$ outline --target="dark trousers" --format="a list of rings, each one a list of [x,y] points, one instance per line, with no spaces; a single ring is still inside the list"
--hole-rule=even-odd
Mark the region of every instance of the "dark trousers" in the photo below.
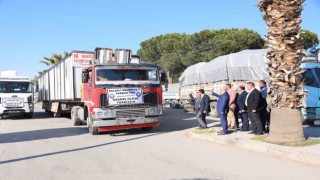
[[[241,112],[243,113],[239,113],[242,123],[242,125],[241,129],[244,130],[249,130],[249,124],[248,113],[246,112]]]
[[[224,133],[227,133],[228,131],[228,125],[227,118],[227,114],[220,114],[219,112],[219,116],[222,127]]]
[[[249,118],[251,122],[252,128],[251,126],[251,131],[258,134],[262,134],[263,133],[262,122],[261,124],[260,113],[258,112],[248,112]]]
[[[199,111],[196,113],[196,118],[199,123],[199,126],[203,127],[201,128],[206,128],[207,127],[206,118],[206,114],[203,113]]]
[[[268,111],[264,109],[265,110],[261,110],[260,113],[260,117],[262,125],[263,131],[266,132],[267,132],[268,129],[269,131],[270,121],[270,112],[268,112]]]
[[[237,107],[234,112],[235,121],[236,127],[237,128],[239,128],[239,112],[238,114],[239,111]]]

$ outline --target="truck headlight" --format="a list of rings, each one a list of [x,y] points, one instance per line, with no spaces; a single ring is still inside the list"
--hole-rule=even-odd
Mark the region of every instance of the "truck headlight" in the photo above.
[[[112,112],[113,111],[109,110],[95,109],[94,112],[94,117],[99,119],[104,118],[112,118]]]
[[[150,113],[148,114],[153,115],[155,114],[155,109],[150,109]]]
[[[111,112],[110,111],[106,111],[105,113],[104,111],[104,117],[108,117],[106,118],[112,117]]]
[[[98,118],[101,118],[103,114],[102,112],[97,112],[96,114]]]
[[[150,108],[148,112],[148,115],[152,115],[150,116],[155,115],[161,115],[162,113],[162,111],[160,107],[158,108]]]

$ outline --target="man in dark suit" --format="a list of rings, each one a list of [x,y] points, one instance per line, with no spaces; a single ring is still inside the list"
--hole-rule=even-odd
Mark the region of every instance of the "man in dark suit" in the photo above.
[[[260,90],[261,96],[261,100],[262,100],[260,104],[261,104],[260,117],[262,123],[263,131],[267,133],[269,132],[270,122],[270,106],[268,106],[267,101],[267,93],[268,89],[264,80],[260,80],[259,83]]]
[[[249,117],[251,122],[252,128],[251,134],[260,135],[264,134],[263,133],[263,130],[261,121],[259,113],[259,111],[261,108],[261,104],[260,100],[261,96],[260,92],[256,89],[254,83],[252,82],[247,82],[247,88],[249,92],[246,99],[245,103]]]
[[[241,85],[239,87],[238,85],[238,90],[239,96],[238,96],[236,104],[237,104],[237,109],[239,110],[239,114],[242,122],[242,126],[240,130],[243,131],[249,131],[249,123],[248,114],[246,110],[245,104],[246,98],[248,94],[245,90],[245,86]]]
[[[228,128],[227,115],[229,112],[229,95],[226,90],[225,88],[221,88],[218,94],[214,92],[214,89],[212,89],[212,95],[217,97],[219,98],[218,100],[216,109],[219,115],[222,127],[222,131],[217,134],[220,135],[224,135],[228,133]]]
[[[210,99],[208,95],[206,95],[203,89],[200,89],[197,93],[197,97],[195,105],[196,115],[196,119],[198,120],[199,124],[199,129],[205,129],[207,128],[206,115],[206,114],[210,112]]]

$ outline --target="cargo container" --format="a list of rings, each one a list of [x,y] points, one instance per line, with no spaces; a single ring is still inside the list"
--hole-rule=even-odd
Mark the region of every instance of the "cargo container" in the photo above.
[[[49,69],[39,78],[39,91],[38,98],[42,103],[42,108],[48,112],[51,112],[54,117],[59,117],[63,113],[70,113],[71,109],[73,106],[81,104],[81,83],[81,73],[83,69],[90,66],[90,62],[94,57],[94,52],[86,51],[72,51],[67,57],[57,64],[53,66]]]

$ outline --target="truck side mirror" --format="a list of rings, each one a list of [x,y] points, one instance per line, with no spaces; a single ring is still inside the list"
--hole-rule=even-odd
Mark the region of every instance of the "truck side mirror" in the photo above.
[[[88,83],[89,75],[88,71],[83,71],[82,74],[82,83]]]
[[[162,83],[165,83],[167,80],[166,73],[164,72],[162,72],[160,76],[160,79]]]

